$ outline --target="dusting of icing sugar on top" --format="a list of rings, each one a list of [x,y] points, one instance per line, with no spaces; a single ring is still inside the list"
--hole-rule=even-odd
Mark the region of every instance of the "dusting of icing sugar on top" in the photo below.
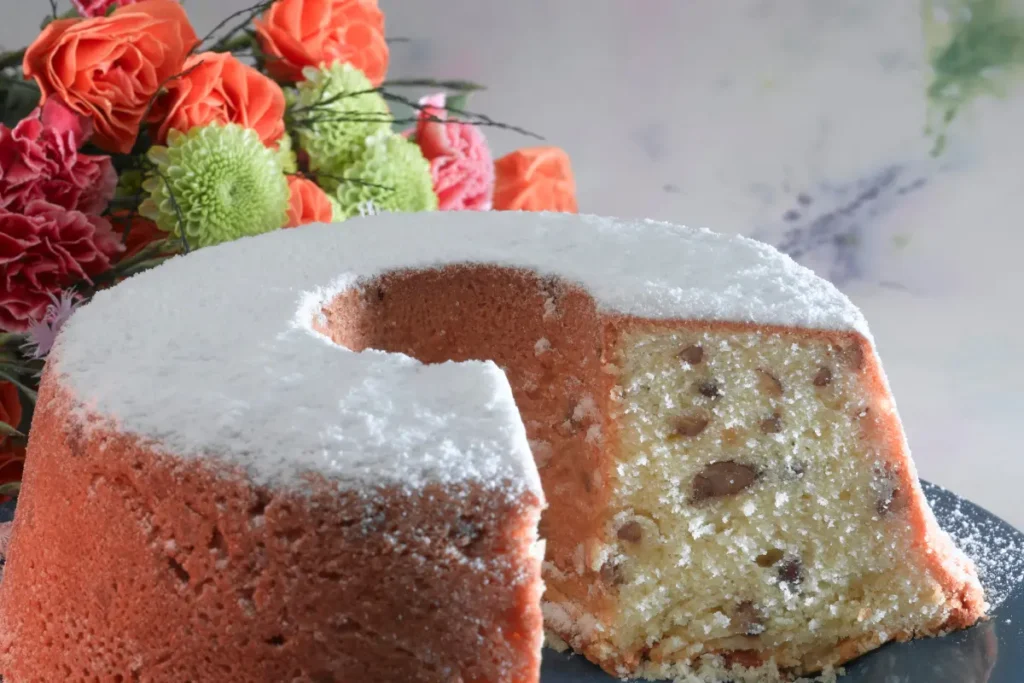
[[[434,212],[413,215],[387,214],[347,221],[345,237],[336,234],[339,228],[307,227],[304,245],[278,244],[276,248],[351,252],[355,257],[338,255],[337,270],[345,272],[350,281],[401,268],[428,268],[463,262],[484,263],[524,268],[583,284],[602,310],[644,317],[710,319],[826,329],[855,330],[871,338],[861,311],[830,283],[768,245],[746,238],[654,221],[625,220],[584,215],[514,212]],[[283,242],[283,233],[271,234]]]
[[[112,419],[120,430],[155,441],[170,452],[186,456],[215,456],[244,467],[256,483],[294,485],[304,471],[315,471],[352,487],[394,483],[418,486],[426,482],[482,481],[540,492],[540,482],[507,379],[493,362],[424,364],[401,354],[344,350],[311,328],[321,307],[339,293],[384,272],[470,262],[520,267],[583,284],[603,310],[652,318],[704,318],[868,332],[861,314],[837,289],[768,246],[750,240],[660,223],[559,214],[467,212],[374,215],[335,225],[315,225],[248,238],[181,256],[99,294],[71,319],[58,342],[53,364],[82,405],[95,415]]]

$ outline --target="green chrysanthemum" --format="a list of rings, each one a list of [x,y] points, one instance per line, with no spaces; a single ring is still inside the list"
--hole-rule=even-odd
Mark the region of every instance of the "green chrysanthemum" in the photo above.
[[[323,188],[333,197],[336,215],[343,219],[370,212],[411,212],[437,210],[438,200],[433,188],[429,165],[417,145],[399,135],[383,133],[369,139],[363,153],[334,177],[319,179]]]
[[[391,115],[384,99],[360,70],[346,63],[318,69],[310,67],[303,71],[306,80],[297,85],[297,100],[292,112],[292,119],[299,135],[299,145],[308,154],[310,169],[315,172],[336,175],[360,155],[369,137],[391,130]]]
[[[157,168],[142,185],[149,195],[140,208],[141,214],[154,220],[160,228],[180,237],[182,228],[191,247],[208,246],[276,229],[285,224],[289,199],[288,185],[276,152],[266,148],[254,131],[231,124],[225,126],[214,125],[192,129],[186,134],[171,130],[166,147],[154,146],[147,155]]]
[[[276,153],[284,174],[293,174],[298,171],[297,156],[293,149],[292,137],[286,133],[277,142],[278,146]]]

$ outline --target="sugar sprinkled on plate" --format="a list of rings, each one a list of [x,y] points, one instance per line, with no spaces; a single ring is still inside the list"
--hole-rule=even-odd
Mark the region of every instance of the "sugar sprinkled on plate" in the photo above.
[[[969,504],[933,484],[924,484],[924,490],[941,525],[968,557],[974,561],[992,611],[1009,598],[1015,590],[1024,590],[1024,536],[1012,530],[1009,525],[995,517],[981,516],[970,509]]]

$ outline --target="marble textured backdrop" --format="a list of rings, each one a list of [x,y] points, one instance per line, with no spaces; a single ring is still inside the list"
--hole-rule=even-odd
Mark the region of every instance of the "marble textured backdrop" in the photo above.
[[[430,76],[471,79],[490,86],[473,98],[471,108],[537,132],[572,154],[582,210],[593,213],[650,217],[755,236],[779,246],[835,282],[863,308],[874,330],[921,475],[965,495],[1024,528],[1024,457],[1019,446],[1024,425],[1024,325],[1020,321],[1024,281],[1019,252],[1024,246],[1024,85],[1015,80],[1024,61],[1024,0],[851,0],[619,1],[607,0],[382,0],[390,35],[409,39],[392,45],[392,77]],[[0,44],[10,47],[33,35],[48,6],[43,0],[0,0]],[[185,1],[200,34],[249,0]],[[487,132],[497,155],[531,142],[511,132]],[[935,126],[951,108],[957,113],[948,126]]]

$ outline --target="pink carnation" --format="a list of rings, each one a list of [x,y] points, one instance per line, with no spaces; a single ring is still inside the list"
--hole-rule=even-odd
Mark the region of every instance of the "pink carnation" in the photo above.
[[[82,299],[72,289],[61,292],[59,297],[51,293],[50,297],[52,302],[47,308],[44,317],[30,325],[26,333],[28,338],[22,349],[30,358],[37,359],[45,358],[51,350],[56,340],[57,334],[74,312],[82,304]]]
[[[0,124],[0,208],[13,212],[21,212],[33,201],[42,200],[69,210],[98,214],[104,212],[116,186],[117,178],[110,157],[81,154],[77,151],[92,133],[89,120],[74,113],[56,98],[49,98],[41,109],[37,109],[11,129]]]
[[[444,93],[424,98],[420,101],[421,109],[415,132],[415,139],[430,166],[434,190],[438,197],[440,210],[490,210],[494,187],[494,168],[491,154],[485,138],[479,129],[471,124],[453,121],[438,121],[447,117]]]
[[[82,17],[90,17],[105,16],[109,9],[113,7],[119,7],[134,4],[141,0],[71,0],[74,6]]]
[[[33,323],[44,320],[54,295],[81,280],[91,281],[91,277],[101,274],[110,267],[111,258],[123,249],[107,219],[64,208],[41,200],[36,200],[29,203],[20,214],[0,208],[0,329],[19,332],[29,329]]]
[[[13,524],[13,522],[0,523],[0,560],[4,560],[4,562],[0,564],[0,579],[2,579],[4,569],[6,565],[6,557]]]

